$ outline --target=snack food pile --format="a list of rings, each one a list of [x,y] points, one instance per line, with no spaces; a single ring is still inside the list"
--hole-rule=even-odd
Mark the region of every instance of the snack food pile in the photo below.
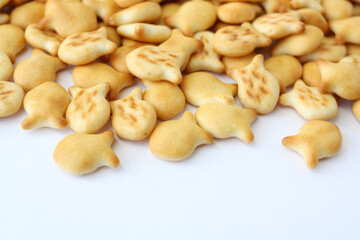
[[[259,116],[271,113],[278,104],[291,107],[309,121],[300,128],[298,135],[283,137],[283,145],[299,153],[304,159],[309,168],[316,168],[319,159],[331,157],[339,151],[342,141],[341,132],[336,125],[328,121],[338,114],[337,97],[354,101],[352,109],[355,117],[360,120],[360,0],[241,0],[185,1],[101,0],[0,0],[0,118],[13,115],[23,106],[28,115],[20,125],[25,130],[47,127],[61,129],[69,126],[75,133],[64,138],[55,148],[53,157],[58,166],[70,173],[77,175],[90,173],[102,166],[117,167],[120,161],[110,147],[115,137],[112,130],[97,133],[111,120],[113,129],[119,138],[136,141],[148,138],[151,152],[158,157],[172,162],[187,159],[199,145],[212,143],[214,139],[235,137],[249,144],[255,139],[250,125]],[[75,64],[72,73],[74,85],[67,90],[56,82],[56,73]],[[27,44],[33,48],[32,56],[15,64],[17,55]],[[235,81],[231,84],[223,82],[210,72],[224,73]],[[187,103],[197,107],[194,115],[187,110],[180,118],[172,119],[183,111]],[[128,96],[119,99],[119,92],[130,86],[134,87]],[[145,86],[145,90],[135,85],[140,81]],[[239,99],[241,106],[235,103],[235,98]]]

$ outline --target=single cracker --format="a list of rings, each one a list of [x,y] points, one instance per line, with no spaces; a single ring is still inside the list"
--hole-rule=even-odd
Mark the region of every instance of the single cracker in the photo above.
[[[122,138],[129,140],[133,140],[137,141],[142,140],[146,138],[150,135],[156,124],[157,120],[156,112],[153,106],[147,102],[142,99],[143,92],[141,88],[137,87],[127,96],[119,100],[110,102],[111,109],[112,113],[112,125],[117,135]]]
[[[217,15],[219,19],[223,22],[231,24],[240,24],[244,22],[248,22],[253,20],[255,18],[256,14],[255,9],[250,4],[239,2],[229,2],[231,3],[226,3],[219,6],[217,10]]]
[[[63,39],[62,37],[51,31],[46,30],[42,30],[35,24],[31,24],[26,28],[25,33],[25,38],[28,43],[32,46],[43,50],[49,53],[54,56],[57,56],[59,48]]]
[[[269,46],[272,42],[270,38],[254,29],[250,23],[246,22],[239,26],[230,26],[222,28],[215,33],[214,40],[214,50],[220,54],[227,56],[234,57],[242,56],[250,54],[255,48],[260,47],[264,47]]]
[[[185,159],[189,157],[193,152],[197,146],[204,144],[209,144],[213,142],[213,137],[210,133],[205,130],[201,128],[195,123],[193,114],[187,110],[179,120],[173,120],[165,121],[156,126],[153,132],[150,137],[149,143],[151,152],[156,156],[165,160],[172,161],[180,161]]]
[[[161,49],[161,48],[154,46],[144,46],[134,50],[126,56],[126,64],[130,72],[135,76],[141,79],[149,80],[154,81],[166,80],[173,83],[178,84],[182,83],[182,75],[180,69],[186,57],[184,53],[170,53]]]
[[[289,92],[282,94],[279,99],[279,102],[281,105],[293,107],[301,116],[308,120],[328,120],[333,118],[337,115],[338,109],[337,103],[335,98],[333,95],[320,93],[316,87],[310,87],[305,84],[302,80],[298,80],[295,84],[293,89]]]
[[[352,3],[346,0],[322,0],[322,5],[324,9],[324,14],[325,16],[328,20],[341,19],[347,18],[352,16],[353,11],[353,7]]]
[[[123,44],[123,46],[119,47],[115,52],[111,54],[110,59],[110,64],[113,68],[119,72],[126,73],[130,73],[130,72],[126,64],[126,56],[131,52],[137,48],[148,45],[149,44],[136,43],[136,44],[128,46]]]
[[[279,97],[280,89],[278,80],[269,72],[265,70],[264,63],[264,56],[260,54],[255,56],[251,63],[247,67],[240,69],[234,68],[227,71],[230,77],[234,79],[238,84],[238,94],[241,104],[246,108],[256,109],[257,113],[264,114],[271,112],[275,107],[277,103]]]
[[[303,8],[305,9],[300,9],[296,12],[299,12],[301,15],[301,20],[307,25],[312,25],[319,28],[320,29],[324,32],[324,34],[328,32],[328,25],[327,21],[323,15],[319,12],[313,9],[309,8]]]
[[[284,54],[296,56],[300,56],[305,55],[310,53],[318,47],[320,46],[323,41],[324,37],[324,33],[319,28],[310,25],[306,25],[305,30],[301,33],[291,35],[280,40],[276,43],[272,50],[272,55],[284,55]]]
[[[352,111],[357,120],[360,121],[360,99],[356,100],[353,103],[352,107]]]
[[[0,117],[5,117],[10,116],[16,113],[21,108],[23,101],[24,96],[24,92],[20,86],[15,83],[11,82],[4,81],[0,81]]]
[[[106,64],[97,62],[94,62],[89,64],[75,67],[72,73],[73,79],[76,86],[82,88],[87,88],[92,87],[100,83],[107,82],[111,84],[111,89],[108,94],[108,100],[118,100],[119,92],[123,89],[134,84],[134,78],[131,74],[123,73],[118,72],[111,67]]]
[[[117,48],[116,44],[108,40],[107,39],[107,30],[103,27],[93,32],[78,33],[68,36],[61,44],[58,51],[59,58],[63,61],[69,64],[76,65],[80,65],[87,64],[102,56],[113,53]]]
[[[165,24],[171,27],[177,28],[181,30],[186,36],[192,36],[195,32],[203,31],[209,28],[216,23],[217,16],[215,7],[212,3],[205,1],[190,1],[184,3],[178,10],[175,14],[164,19]]]
[[[25,46],[25,41],[24,32],[20,27],[10,24],[2,24],[4,25],[0,25],[0,52],[2,52],[8,55],[12,63],[15,63],[16,60],[15,57]]]
[[[327,92],[332,92],[336,94],[342,98],[349,100],[354,100],[360,98],[360,65],[352,63],[345,62],[333,63],[329,61],[321,59],[318,59],[316,62],[319,68],[321,75],[321,82],[319,86],[320,91],[324,93]]]
[[[320,85],[321,81],[321,74],[318,66],[315,60],[312,62],[307,62],[303,67],[303,79],[304,81],[308,86],[317,87]]]
[[[53,157],[58,166],[67,172],[76,175],[81,175],[90,173],[103,166],[109,166],[107,167],[117,168],[120,162],[116,155],[110,147],[114,139],[114,135],[112,131],[108,130],[100,134],[89,134],[77,133],[69,135],[59,142],[54,150]]]
[[[39,2],[35,1],[31,1],[31,2],[26,3],[17,7],[11,12],[10,17],[11,20],[10,23],[18,26],[24,29],[29,25],[31,24],[35,24],[39,23],[42,18],[44,17],[45,5],[44,3]]]
[[[97,27],[97,17],[94,11],[89,7],[84,4],[80,1],[72,0],[67,1],[57,0],[47,0],[45,7],[45,16],[39,23],[40,29],[47,29],[49,28],[54,30],[61,36],[65,38],[73,34],[83,32],[87,32],[94,31]]]
[[[205,72],[196,72],[184,76],[183,82],[180,84],[181,88],[184,93],[187,102],[195,106],[200,106],[212,100],[222,98],[226,98],[229,102],[233,101],[233,96],[235,96],[237,92],[237,84],[228,84],[221,81],[215,76],[209,73]]]
[[[297,12],[290,12],[288,13],[270,13],[259,17],[252,23],[254,28],[258,31],[268,36],[272,39],[279,39],[287,36],[293,34],[299,33],[305,31],[305,24],[301,20],[301,14]]]
[[[286,92],[286,88],[293,85],[297,79],[301,78],[302,74],[302,66],[300,62],[294,57],[289,55],[281,55],[277,56],[274,56],[267,59],[264,64],[266,70],[270,72],[279,82],[280,89],[280,93],[282,93]]]
[[[146,87],[142,98],[153,106],[156,112],[158,119],[163,121],[171,119],[183,110],[186,104],[184,94],[178,86],[174,84],[167,81],[159,81],[157,82],[145,80],[140,80]]]
[[[108,121],[110,117],[110,106],[105,98],[111,88],[110,84],[106,82],[107,83],[100,83],[93,87],[84,89],[74,86],[69,88],[69,91],[72,97],[72,100],[67,109],[66,114],[66,118],[71,129],[79,133],[94,133],[101,129]]]
[[[104,23],[109,24],[110,24],[109,18],[118,11],[121,9],[119,7],[114,0],[83,0],[82,2],[89,7],[95,12],[98,17],[102,19]]]
[[[335,33],[337,42],[340,43],[349,43],[360,44],[360,30],[358,26],[359,26],[360,22],[360,16],[353,16],[355,17],[351,17],[343,19],[333,20],[329,21],[329,25],[331,30]]]
[[[170,28],[166,26],[150,24],[146,23],[130,23],[132,24],[127,24],[117,27],[117,32],[118,32],[120,36],[132,39],[137,41],[151,43],[161,43],[168,39],[169,38],[171,34],[171,30]]]
[[[109,17],[109,24],[114,26],[118,26],[126,24],[135,23],[139,23],[141,22],[150,23],[154,22],[161,17],[161,8],[159,4],[155,2],[146,1],[134,5],[130,7],[121,10],[115,13]]]
[[[11,78],[13,71],[13,66],[11,61],[7,54],[0,52],[0,81],[7,81]]]
[[[334,37],[325,37],[323,41],[320,46],[310,53],[306,55],[300,56],[299,59],[302,62],[316,61],[318,59],[323,59],[328,60],[333,62],[337,62],[346,55],[346,49],[345,45],[339,44],[336,41]]]
[[[215,138],[223,138],[236,137],[242,140],[247,143],[253,142],[254,135],[249,125],[256,119],[257,115],[256,111],[252,109],[243,109],[235,104],[233,98],[231,98],[232,102],[229,103],[217,100],[210,101],[202,105],[196,110],[195,115],[196,120],[199,126],[211,133]]]
[[[25,110],[29,115],[22,121],[21,126],[24,130],[27,130],[36,128],[47,127],[61,129],[67,127],[67,122],[64,115],[68,106],[71,101],[70,95],[62,86],[57,83],[53,82],[46,82],[31,90],[27,93],[24,99],[24,106]]]
[[[173,29],[170,38],[158,46],[162,49],[170,53],[175,53],[182,54],[183,56],[181,68],[181,72],[185,69],[192,54],[196,52],[196,51],[200,51],[204,48],[204,44],[201,40],[190,37],[188,37],[184,36],[182,32],[177,29]]]
[[[340,131],[338,127],[333,123],[321,120],[311,120],[303,125],[297,135],[285,137],[282,141],[282,144],[286,147],[291,149],[297,152],[304,158],[306,163],[308,167],[312,169],[316,168],[319,159],[328,158],[333,156],[338,153],[341,147],[342,141],[342,136]]]
[[[56,80],[56,72],[65,68],[66,68],[67,64],[63,63],[59,58],[48,55],[40,50],[38,49],[33,49],[32,56],[22,61],[17,64],[14,70],[14,82],[18,84],[22,87],[25,92],[27,92],[45,82],[52,82]]]
[[[210,71],[220,73],[224,71],[226,66],[221,62],[219,54],[213,50],[214,33],[207,31],[199,32],[195,33],[193,38],[201,40],[204,44],[204,48],[197,51],[192,55],[186,69],[187,72],[194,72],[203,70],[204,71]]]
[[[321,13],[323,13],[324,10],[322,5],[321,2],[323,0],[290,0],[290,6],[292,9],[309,8],[313,9]]]

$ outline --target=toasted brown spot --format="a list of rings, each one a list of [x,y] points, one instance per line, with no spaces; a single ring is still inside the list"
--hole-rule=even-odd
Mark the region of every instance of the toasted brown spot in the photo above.
[[[167,62],[166,61],[166,65],[170,67],[175,67],[173,65]]]
[[[95,42],[100,40],[103,38],[101,37],[98,37],[90,39],[91,42]]]
[[[268,94],[268,91],[262,86],[258,89],[260,89],[261,93],[266,94]]]
[[[129,118],[130,117],[132,121],[136,122],[137,121],[136,117],[131,114],[129,114]]]
[[[117,108],[120,112],[124,112],[124,110],[122,106],[121,105],[117,105]]]
[[[255,94],[250,91],[251,90],[246,90],[246,94],[251,98],[257,101],[258,102],[260,102],[260,98],[258,94]]]
[[[90,112],[95,108],[96,104],[96,103],[93,102],[90,106],[88,110],[88,112]]]
[[[77,93],[77,97],[80,97],[84,92],[84,90],[80,90],[78,94]]]
[[[93,93],[94,96],[96,96],[98,91],[96,89]]]

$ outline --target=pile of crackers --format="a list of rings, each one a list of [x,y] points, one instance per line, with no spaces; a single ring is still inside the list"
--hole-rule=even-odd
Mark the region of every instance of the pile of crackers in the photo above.
[[[212,143],[214,139],[235,137],[247,143],[255,139],[250,125],[259,116],[271,113],[278,104],[291,107],[309,121],[302,126],[297,135],[285,137],[282,144],[302,155],[309,168],[316,168],[319,159],[331,157],[339,151],[342,141],[341,132],[336,125],[328,121],[338,114],[337,99],[353,100],[353,114],[360,121],[360,0],[241,0],[184,1],[102,0],[0,0],[0,118],[11,116],[23,106],[28,115],[21,123],[21,127],[26,130],[46,127],[60,129],[70,127],[75,133],[64,138],[54,150],[53,159],[63,170],[76,175],[89,174],[101,166],[118,167],[119,159],[110,147],[115,137],[112,129],[99,133],[111,118],[113,129],[119,138],[136,141],[148,139],[151,152],[158,157],[172,162],[187,159],[199,145]],[[73,86],[66,90],[56,82],[56,73],[75,64],[72,72]],[[33,48],[31,56],[13,66],[26,43]],[[224,83],[212,73],[227,74],[235,83]],[[187,103],[198,107],[194,114],[186,110],[180,118],[175,117],[182,113]],[[133,87],[129,95],[119,99],[119,92],[128,87]],[[140,81],[147,89],[136,86]],[[234,102],[237,97],[242,106]]]

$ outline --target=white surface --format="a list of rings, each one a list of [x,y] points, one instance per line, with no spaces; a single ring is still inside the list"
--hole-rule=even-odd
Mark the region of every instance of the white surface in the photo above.
[[[35,239],[58,240],[138,239],[174,240],[181,239],[211,240],[226,239],[343,239],[360,239],[360,134],[360,125],[351,113],[351,102],[340,100],[338,116],[331,121],[338,125],[343,135],[343,147],[335,157],[321,161],[315,170],[308,169],[303,160],[298,154],[282,146],[281,141],[283,137],[296,134],[305,120],[292,109],[278,106],[273,113],[260,117],[251,125],[256,139],[249,145],[237,139],[217,140],[212,144],[199,147],[190,158],[182,162],[173,163],[156,158],[149,152],[148,141],[132,142],[116,138],[112,147],[122,163],[118,169],[103,168],[91,174],[80,177],[69,175],[58,167],[53,160],[52,153],[59,141],[73,132],[68,128],[61,130],[50,129],[22,130],[20,124],[27,114],[22,108],[15,116],[0,119],[0,240]],[[58,82],[66,87],[72,85],[71,70],[58,73]],[[133,87],[121,92],[124,97]],[[103,130],[112,128],[110,122]],[[186,107],[194,112],[194,107]]]

